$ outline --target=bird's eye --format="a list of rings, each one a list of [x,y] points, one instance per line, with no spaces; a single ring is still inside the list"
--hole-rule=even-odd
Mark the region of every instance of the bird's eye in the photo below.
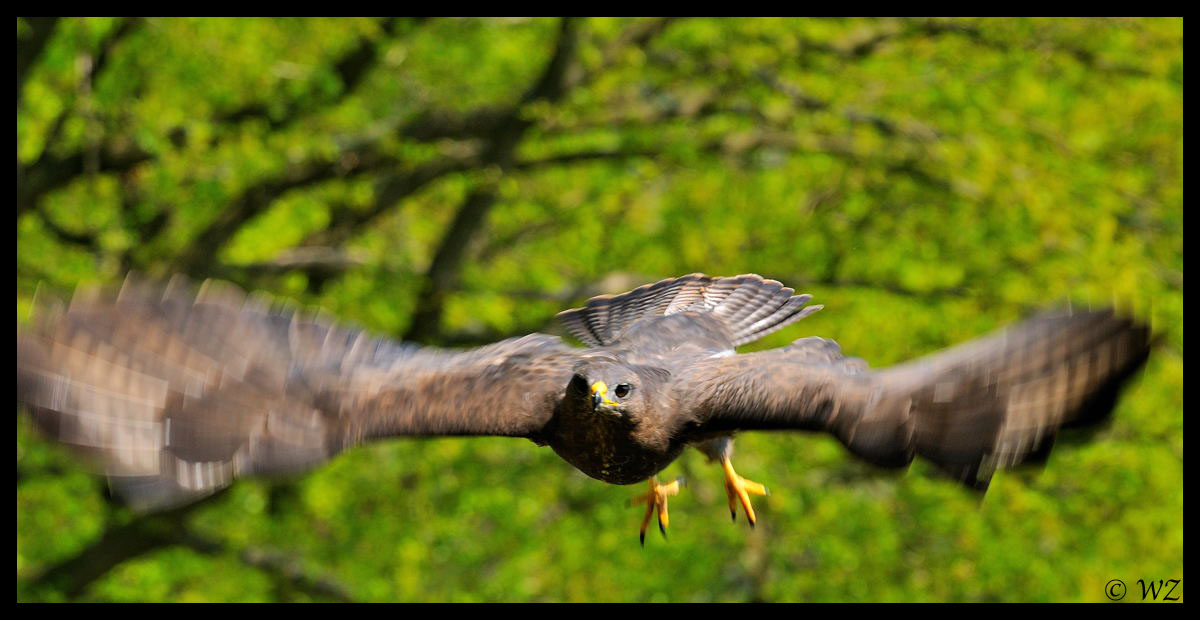
[[[631,392],[632,386],[627,383],[621,383],[616,386],[614,390],[615,395],[619,398],[624,398]]]

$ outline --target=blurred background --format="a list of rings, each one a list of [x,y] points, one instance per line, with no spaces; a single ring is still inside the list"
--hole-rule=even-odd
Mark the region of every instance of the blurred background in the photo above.
[[[1045,470],[1000,473],[983,499],[917,464],[906,473],[885,472],[855,461],[832,437],[786,433],[742,435],[737,469],[771,487],[756,530],[729,522],[719,468],[689,452],[662,474],[687,476],[690,485],[672,503],[670,538],[636,543],[640,512],[628,503],[639,487],[614,487],[587,478],[547,450],[510,438],[395,440],[360,448],[297,480],[245,481],[199,505],[161,515],[137,516],[108,495],[107,484],[17,416],[17,600],[154,601],[1102,601],[1110,579],[1135,580],[1182,579],[1183,378],[1183,23],[1181,19],[77,19],[17,18],[17,316],[27,321],[35,289],[67,294],[79,283],[116,283],[128,272],[222,279],[314,307],[395,338],[457,348],[537,331],[562,334],[552,316],[593,296],[695,271],[718,275],[756,272],[812,294],[827,309],[746,349],[774,347],[811,334],[837,339],[845,351],[883,367],[974,337],[1048,306],[1115,304],[1150,322],[1164,340],[1106,428],[1089,442],[1058,446]]]

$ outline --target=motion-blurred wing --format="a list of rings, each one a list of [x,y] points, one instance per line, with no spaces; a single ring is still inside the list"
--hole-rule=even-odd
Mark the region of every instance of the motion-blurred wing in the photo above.
[[[194,296],[186,283],[176,281],[164,288],[128,282],[117,296],[79,294],[68,309],[38,314],[32,331],[18,330],[18,400],[27,404],[39,426],[53,437],[93,456],[135,508],[154,509],[187,502],[223,487],[240,475],[294,472],[319,464],[362,440],[397,435],[497,435],[534,437],[550,416],[570,376],[573,351],[551,336],[533,335],[466,352],[437,351],[373,338],[360,331],[341,329],[324,320],[271,309],[260,300],[248,299],[232,287],[209,282]]]
[[[1046,456],[1059,428],[1097,423],[1112,412],[1120,389],[1147,359],[1150,345],[1148,328],[1106,311],[1040,317],[979,340],[919,360],[877,372],[867,372],[862,361],[844,358],[832,341],[805,339],[783,349],[700,362],[680,377],[678,392],[691,409],[694,428],[698,434],[746,429],[800,429],[833,432],[855,455],[884,466],[904,466],[916,455],[926,457],[966,484],[985,489],[995,469]]]

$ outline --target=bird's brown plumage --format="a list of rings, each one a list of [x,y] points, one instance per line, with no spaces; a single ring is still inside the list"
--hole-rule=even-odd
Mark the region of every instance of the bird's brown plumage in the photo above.
[[[249,297],[229,285],[207,283],[196,295],[184,280],[161,286],[129,280],[117,295],[77,294],[69,308],[39,307],[31,329],[18,329],[18,400],[25,403],[43,431],[93,457],[112,478],[117,489],[138,507],[157,508],[189,501],[223,487],[240,475],[297,471],[309,468],[362,441],[390,436],[506,435],[546,444],[592,477],[620,484],[642,481],[668,465],[688,445],[719,441],[740,430],[799,429],[832,432],[856,455],[883,466],[902,466],[921,455],[969,485],[984,489],[994,470],[1044,455],[1060,427],[1099,421],[1112,411],[1119,389],[1148,357],[1148,329],[1107,311],[1044,316],[972,343],[890,369],[871,372],[861,360],[844,357],[834,341],[808,337],[776,350],[737,355],[734,347],[780,329],[818,309],[779,283],[752,274],[722,279],[694,273],[592,301],[560,315],[566,328],[591,348],[571,348],[556,337],[536,334],[468,351],[449,351],[399,344]],[[600,408],[593,396],[596,382],[626,391]]]

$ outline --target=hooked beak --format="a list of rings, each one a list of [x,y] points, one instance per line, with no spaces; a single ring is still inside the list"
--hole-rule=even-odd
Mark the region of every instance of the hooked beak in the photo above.
[[[619,403],[610,400],[607,396],[607,385],[602,381],[597,381],[591,385],[592,402],[594,410],[599,409],[602,405],[606,405],[610,407],[619,407]]]

